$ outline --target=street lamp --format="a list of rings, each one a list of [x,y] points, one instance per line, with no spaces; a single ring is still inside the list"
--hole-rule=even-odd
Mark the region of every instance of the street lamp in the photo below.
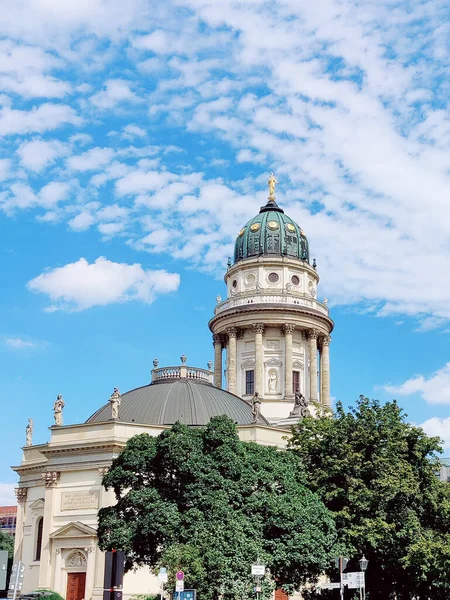
[[[364,584],[360,589],[360,600],[365,599],[365,572],[367,568],[368,564],[369,561],[366,559],[364,555],[363,556],[359,561],[360,569],[362,573],[362,583]]]

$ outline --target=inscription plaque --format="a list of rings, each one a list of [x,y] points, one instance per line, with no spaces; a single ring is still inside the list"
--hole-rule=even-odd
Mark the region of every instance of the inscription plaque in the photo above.
[[[61,497],[61,511],[71,510],[92,509],[99,509],[99,495],[98,491],[75,491],[73,492],[62,492]]]

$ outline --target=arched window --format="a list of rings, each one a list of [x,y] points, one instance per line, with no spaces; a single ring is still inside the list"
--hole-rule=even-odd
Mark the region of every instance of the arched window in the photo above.
[[[43,528],[43,517],[40,517],[37,523],[36,530],[36,535],[35,556],[35,561],[40,561],[41,555],[42,542]]]

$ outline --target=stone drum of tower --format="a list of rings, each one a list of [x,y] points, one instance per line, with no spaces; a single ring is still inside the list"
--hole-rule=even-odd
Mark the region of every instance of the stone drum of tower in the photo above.
[[[330,407],[330,374],[329,345],[333,322],[329,317],[328,305],[317,300],[318,273],[315,267],[310,265],[308,241],[303,231],[276,203],[274,193],[275,178],[272,173],[269,182],[270,195],[267,203],[239,232],[235,245],[234,264],[230,266],[224,277],[227,288],[226,301],[219,301],[209,325],[212,332],[215,353],[214,384],[222,388],[222,373],[226,372],[226,389],[250,402],[257,392],[261,404],[261,413],[273,424],[288,419],[296,392],[303,395],[313,415],[319,406]],[[226,348],[226,363],[221,357]]]

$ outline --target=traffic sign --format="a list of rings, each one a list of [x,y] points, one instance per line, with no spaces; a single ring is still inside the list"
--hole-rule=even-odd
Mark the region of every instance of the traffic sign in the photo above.
[[[336,589],[340,588],[341,584],[338,582],[334,582],[332,583],[328,583],[322,584],[321,583],[319,587],[322,589]]]
[[[184,579],[184,572],[180,570],[176,574],[176,579],[179,581],[183,581]]]
[[[364,572],[350,572],[346,574],[346,582],[345,582],[349,589],[357,589],[365,587],[365,583]]]
[[[251,570],[251,574],[257,576],[263,576],[265,573],[265,565],[260,565],[256,564],[258,565],[252,565]]]
[[[175,591],[178,592],[183,592],[184,590],[184,580],[177,580],[176,583]]]
[[[165,567],[161,567],[159,570],[158,576],[158,580],[162,583],[166,583],[168,581],[168,577],[167,570]]]

